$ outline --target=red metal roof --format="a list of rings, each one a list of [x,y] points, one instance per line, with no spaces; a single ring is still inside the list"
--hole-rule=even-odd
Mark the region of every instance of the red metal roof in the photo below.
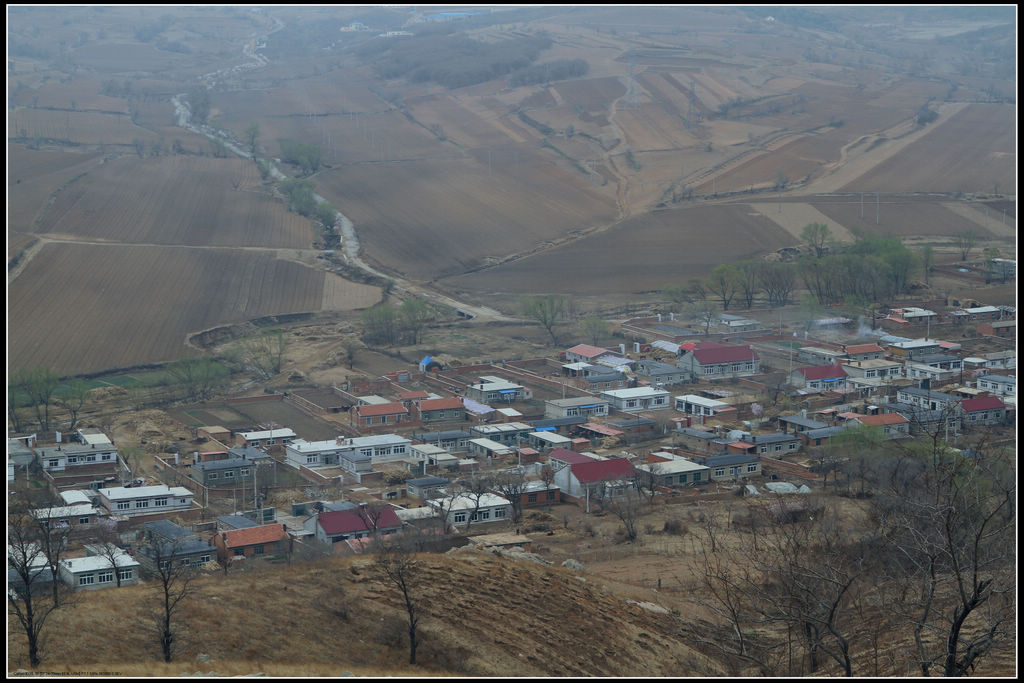
[[[400,528],[403,524],[398,518],[393,508],[389,506],[380,506],[361,511],[356,509],[349,510],[325,512],[318,515],[317,521],[326,534],[331,535],[343,533],[351,533],[367,531],[374,531],[374,517],[376,517],[376,529]]]
[[[391,403],[372,405],[361,405],[356,407],[357,413],[362,417],[398,414],[408,414],[408,409],[401,403],[393,402]]]
[[[404,400],[427,399],[429,395],[426,391],[407,391],[401,392],[398,395],[400,399]]]
[[[634,469],[631,463],[623,458],[611,459],[577,463],[570,466],[573,474],[580,483],[586,483],[627,478],[633,475]]]
[[[588,358],[592,358],[609,352],[608,349],[585,344],[580,344],[566,350],[566,353],[573,353]]]
[[[993,396],[964,400],[960,403],[964,411],[971,412],[985,410],[997,409],[1006,407],[1004,403],[997,397]]]
[[[588,422],[580,425],[580,427],[606,436],[619,436],[625,433],[625,432],[598,423]]]
[[[571,464],[569,465],[596,461],[594,458],[567,449],[557,448],[548,453],[548,458],[562,461]]]
[[[262,526],[239,529],[221,532],[226,548],[232,548],[269,543],[288,538],[288,535],[281,524],[271,524]]]
[[[849,376],[841,366],[833,365],[826,365],[824,366],[807,367],[796,369],[808,380],[815,380],[846,377]]]
[[[462,398],[452,397],[450,398],[443,398],[420,401],[419,406],[421,411],[441,410],[463,408]]]
[[[702,345],[694,350],[693,354],[697,361],[703,365],[754,360],[759,360],[758,354],[748,347],[729,346],[715,345],[709,348]]]

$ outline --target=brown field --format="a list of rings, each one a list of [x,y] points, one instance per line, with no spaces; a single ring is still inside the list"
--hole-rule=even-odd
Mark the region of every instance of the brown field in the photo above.
[[[58,149],[30,150],[23,145],[8,144],[7,221],[8,235],[31,230],[34,220],[52,193],[71,179],[94,168],[102,160],[98,151],[70,151]]]
[[[431,279],[440,275],[457,273],[481,265],[486,259],[526,249],[580,226],[614,221],[615,204],[593,190],[580,186],[578,171],[561,171],[545,157],[527,150],[519,152],[517,165],[514,150],[491,153],[490,173],[485,150],[478,161],[386,163],[336,169],[317,175],[318,191],[343,209],[359,228],[361,245],[372,261],[417,279]],[[401,193],[402,201],[394,201],[395,193]]]
[[[876,197],[872,192],[864,195],[864,218],[861,220],[861,201],[858,192],[826,199],[819,197],[811,202],[815,209],[850,229],[863,229],[867,234],[906,237],[923,235],[951,237],[970,228],[985,240],[998,237],[993,230],[986,232],[982,226],[951,211],[940,203],[927,201],[921,198],[902,197],[882,194],[877,214],[880,223],[876,224]],[[997,224],[999,217],[993,212],[990,219]]]
[[[84,79],[67,83],[45,83],[36,88],[26,87],[16,91],[15,95],[17,104],[23,107],[53,107],[61,109],[74,109],[79,111],[96,110],[107,113],[116,112],[129,113],[128,102],[124,99],[107,96],[100,94],[102,83],[97,80]]]
[[[897,192],[932,191],[940,192],[991,193],[997,182],[1002,190],[1012,192],[1016,182],[1016,111],[1014,105],[972,104],[952,117],[934,124],[935,128],[919,140],[859,178],[848,184],[845,189],[863,189],[870,186]]]
[[[637,293],[659,290],[669,284],[684,284],[689,277],[704,277],[718,264],[757,256],[784,246],[792,246],[798,241],[779,226],[744,205],[704,206],[655,212],[623,222],[595,236],[511,263],[443,281],[443,285],[480,295],[502,293],[518,295],[540,292],[601,295],[619,293]],[[706,239],[713,232],[715,240]]]
[[[116,145],[129,145],[136,138],[142,139],[147,145],[158,137],[154,132],[133,124],[128,114],[110,114],[91,112],[20,108],[10,113],[8,121],[8,138],[30,139],[37,138],[58,140],[87,145],[111,144]]]
[[[613,77],[605,77],[565,81],[553,86],[565,103],[571,107],[578,105],[584,106],[587,112],[606,112],[614,101],[626,93],[626,89],[619,78]]]
[[[12,367],[50,366],[60,374],[92,372],[114,367],[173,360],[184,354],[186,335],[206,328],[273,314],[320,310],[325,273],[275,258],[273,252],[175,247],[160,248],[131,246],[54,244],[45,246],[9,286],[9,318],[16,332],[9,337],[9,362]],[[70,338],[89,341],[87,345],[67,343]]]
[[[42,234],[60,234],[107,241],[162,245],[285,247],[309,248],[314,238],[309,220],[288,212],[282,203],[258,188],[258,173],[252,163],[239,159],[175,156],[143,159],[127,157],[107,163],[61,192],[39,222],[38,232]],[[240,182],[239,191],[233,188],[232,181]],[[117,188],[113,194],[105,188]]]

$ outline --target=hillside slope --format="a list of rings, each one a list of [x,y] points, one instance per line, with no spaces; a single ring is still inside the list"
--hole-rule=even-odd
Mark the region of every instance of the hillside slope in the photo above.
[[[150,634],[146,607],[155,596],[153,584],[76,594],[74,608],[59,611],[50,620],[42,668],[49,671],[106,671],[134,675],[177,675],[213,671],[224,675],[263,672],[273,675],[338,675],[347,671],[360,675],[591,676],[721,675],[720,669],[681,642],[674,615],[643,608],[615,588],[583,573],[475,551],[444,555],[422,555],[415,598],[421,610],[419,665],[410,668],[404,610],[397,590],[382,581],[371,557],[332,559],[227,575],[213,574],[197,579],[198,593],[185,605],[181,621],[188,624],[181,652],[170,666],[161,663],[156,638]],[[10,629],[8,670],[26,666],[24,637]]]

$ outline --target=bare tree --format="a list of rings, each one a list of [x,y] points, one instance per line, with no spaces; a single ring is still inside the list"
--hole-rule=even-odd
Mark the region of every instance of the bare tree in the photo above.
[[[915,443],[889,466],[888,483],[875,510],[877,523],[898,552],[889,579],[898,587],[890,604],[900,619],[913,629],[915,651],[912,657],[925,677],[936,667],[947,676],[965,676],[990,652],[1012,641],[1016,568],[1014,552],[1016,479],[1007,456],[994,451],[984,463],[978,464],[951,449],[937,433]]]
[[[44,551],[40,536],[43,530],[24,501],[12,501],[8,509],[8,612],[14,616],[19,629],[27,639],[30,666],[37,667],[41,662],[44,629],[48,619],[61,604],[57,591],[62,589],[55,577],[56,567],[51,565]],[[54,581],[52,591],[44,584],[47,577]]]
[[[516,469],[503,471],[494,476],[491,483],[492,489],[510,502],[512,510],[512,523],[518,525],[522,516],[522,496],[526,492],[528,483],[522,470]]]
[[[553,344],[557,346],[558,342],[553,328],[564,315],[566,308],[566,302],[565,297],[558,295],[547,295],[545,296],[534,296],[524,299],[522,303],[522,311],[525,316],[541,324],[550,336]]]
[[[193,582],[197,571],[187,559],[182,557],[179,551],[180,542],[168,540],[148,530],[146,537],[151,550],[154,567],[152,579],[153,592],[149,614],[155,634],[160,645],[162,657],[165,662],[170,662],[179,649],[181,638],[185,627],[178,618],[180,610],[184,602],[193,597],[197,590]]]
[[[961,261],[966,261],[977,242],[977,234],[973,229],[969,228],[955,235],[955,242],[957,249],[961,252]]]
[[[105,558],[113,571],[117,587],[121,587],[121,576],[118,563],[122,560],[125,554],[118,544],[120,540],[117,531],[117,522],[109,518],[99,519],[94,527],[94,537],[97,542],[96,547],[99,556]]]
[[[409,664],[415,665],[417,648],[419,644],[418,635],[418,628],[420,617],[420,608],[414,596],[423,575],[421,568],[415,556],[397,544],[390,544],[380,548],[378,552],[376,566],[386,581],[395,587],[401,595],[408,621],[409,650],[410,654]]]
[[[631,543],[636,542],[639,537],[639,522],[642,510],[642,502],[639,492],[631,486],[626,492],[618,495],[605,495],[600,498],[601,508],[606,509],[618,518],[622,524],[626,540]]]

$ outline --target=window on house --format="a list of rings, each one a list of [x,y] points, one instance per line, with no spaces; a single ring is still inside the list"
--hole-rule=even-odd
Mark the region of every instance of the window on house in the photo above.
[[[87,517],[83,517],[79,518],[79,524],[87,524],[90,522],[90,518],[86,516]]]
[[[725,472],[725,468],[716,468],[715,471],[715,476],[724,476]]]
[[[782,449],[782,445],[780,444],[776,444],[774,448],[774,449],[776,452],[780,452]]]
[[[209,563],[211,559],[211,555],[209,554],[204,554],[199,557],[199,562],[200,564],[204,564]]]
[[[494,511],[494,515],[495,519],[502,519],[506,517],[506,512],[507,512],[505,508],[499,508]]]
[[[254,547],[253,551],[255,555],[260,555],[264,554],[264,546],[260,545]]]
[[[208,473],[207,475],[207,479],[210,480],[215,480],[219,477],[217,473]]]
[[[537,494],[535,493],[530,493],[532,494],[528,494],[528,502],[531,503],[535,503],[538,501]]]
[[[709,366],[704,368],[704,374],[708,375],[713,374],[714,374],[715,370],[714,366]]]
[[[237,548],[233,551],[235,556],[244,556],[244,549],[240,548]]]
[[[748,464],[746,470],[748,472],[756,472],[757,470],[757,464]]]
[[[222,474],[224,474],[224,478],[234,478],[235,473],[232,471],[226,471]]]
[[[131,568],[124,569],[118,569],[118,575],[121,581],[132,580],[134,575],[133,573],[135,571]]]
[[[697,472],[693,474],[693,480],[694,482],[698,482],[702,480],[702,474],[701,472]]]
[[[465,523],[467,519],[467,514],[464,512],[459,512],[454,515],[453,520],[454,518],[454,523],[458,524]]]
[[[156,499],[154,499],[154,506],[156,507],[167,506],[168,504],[168,499],[160,498]]]
[[[51,467],[56,467],[60,464],[58,460],[49,460],[48,462],[48,466]]]
[[[95,583],[95,576],[91,574],[87,575],[83,575],[79,577],[79,585],[91,585]]]
[[[116,509],[119,510],[125,510],[130,508],[130,502],[118,502],[116,505]]]
[[[140,500],[136,501],[136,508],[148,508],[149,506],[149,500]]]
[[[109,454],[104,454],[101,459],[105,461],[111,459],[111,455]]]
[[[89,455],[85,457],[86,462],[95,462],[96,460],[96,456],[94,455]]]
[[[797,444],[796,442],[792,442],[788,444],[788,449],[790,450],[794,450],[797,448]]]
[[[105,583],[112,582],[114,578],[114,572],[109,570],[98,572],[98,583]]]
[[[76,456],[69,456],[68,459],[68,464],[76,464],[78,459]]]
[[[549,491],[547,492],[546,493],[546,500],[554,500],[555,498],[555,492],[553,491]]]
[[[240,470],[240,476],[244,477],[248,476],[249,472],[249,468],[244,468]]]

